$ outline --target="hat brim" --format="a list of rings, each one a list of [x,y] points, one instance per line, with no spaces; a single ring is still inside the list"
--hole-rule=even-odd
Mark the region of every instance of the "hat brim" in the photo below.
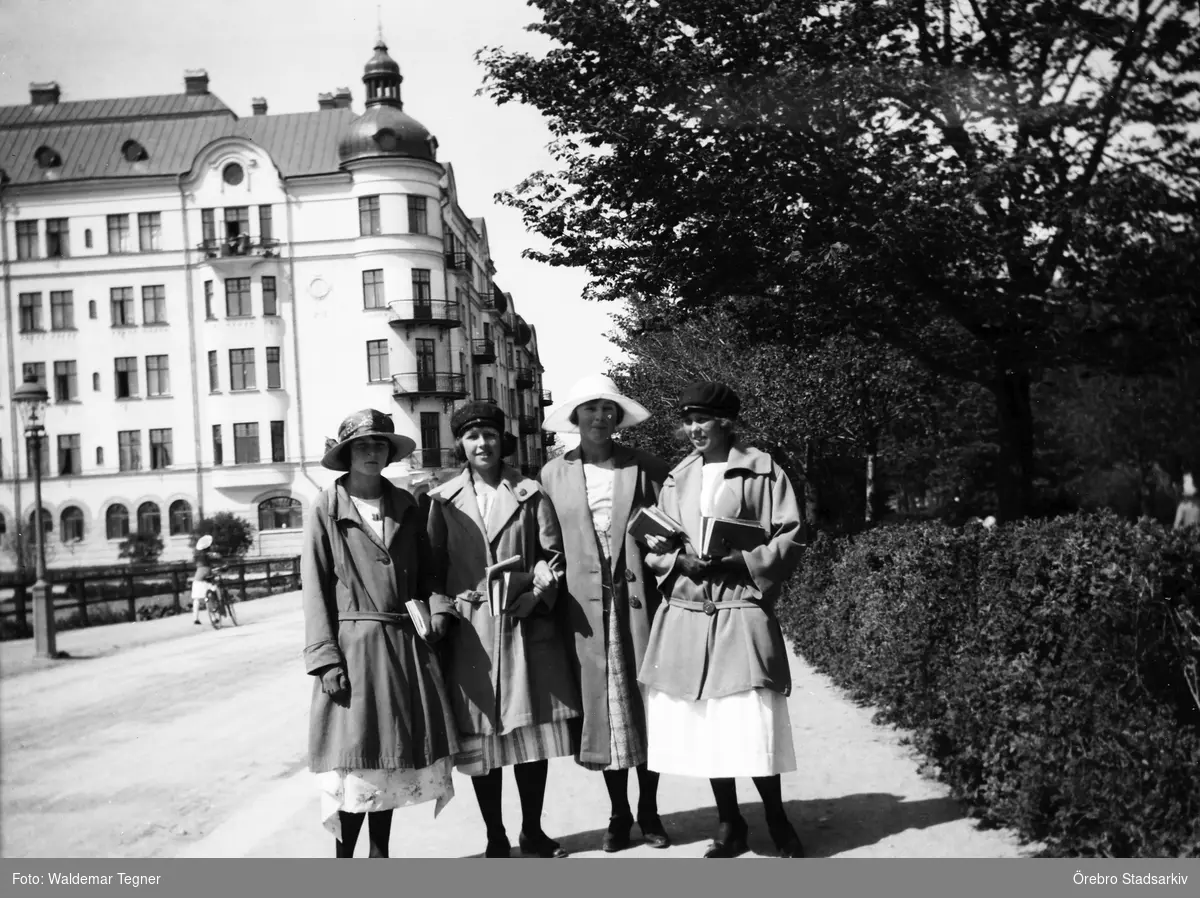
[[[604,400],[612,401],[622,409],[622,420],[614,429],[619,430],[642,423],[650,417],[650,413],[644,406],[621,394],[609,391],[596,391],[575,397],[571,397],[554,406],[546,416],[541,429],[547,431],[562,433],[579,433],[578,426],[570,422],[570,415],[578,407],[593,401]]]
[[[321,461],[322,466],[328,469],[342,472],[349,471],[349,461],[347,451],[349,444],[356,440],[371,437],[386,439],[395,451],[388,465],[397,462],[411,455],[415,450],[416,446],[415,441],[408,437],[394,433],[374,432],[357,434],[346,440],[337,443],[326,452]]]

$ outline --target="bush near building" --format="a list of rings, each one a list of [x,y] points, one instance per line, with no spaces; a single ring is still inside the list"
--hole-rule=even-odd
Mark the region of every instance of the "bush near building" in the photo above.
[[[881,720],[913,730],[915,746],[933,762],[956,796],[986,822],[1014,828],[1055,856],[1200,857],[1200,532],[1173,533],[1147,518],[1133,523],[1104,512],[991,528],[924,523],[882,527],[843,540],[821,536],[807,549],[805,566],[780,606],[780,621],[803,655],[857,698],[878,707]]]

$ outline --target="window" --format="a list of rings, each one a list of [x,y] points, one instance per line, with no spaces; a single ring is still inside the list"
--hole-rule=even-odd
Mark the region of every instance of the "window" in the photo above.
[[[269,205],[262,205],[258,207],[259,209],[259,221],[260,239],[267,242],[273,238],[273,222],[272,207]]]
[[[495,401],[494,382],[494,378],[490,376],[486,378],[486,399],[493,402]]]
[[[207,245],[216,242],[215,216],[214,214],[215,210],[211,208],[201,209],[202,239]]]
[[[509,368],[514,367],[513,348],[511,341],[507,341],[506,346],[507,364]]]
[[[420,418],[420,425],[422,452],[422,467],[440,467],[441,445],[440,438],[441,434],[440,415],[435,412],[422,412]]]
[[[122,431],[118,432],[119,454],[119,470],[123,472],[141,470],[140,433],[139,429],[130,431]]]
[[[235,162],[226,165],[222,173],[223,179],[228,185],[235,186],[241,184],[244,178],[244,170],[240,164]]]
[[[92,378],[93,386],[93,390],[98,393],[101,389],[100,375],[99,372],[94,372]]]
[[[262,276],[263,307],[263,316],[274,316],[278,314],[277,307],[277,300],[276,279],[272,276]]]
[[[367,341],[368,371],[368,381],[373,382],[379,382],[386,381],[390,376],[388,344],[387,340]]]
[[[417,367],[418,375],[433,375],[436,370],[436,362],[435,353],[436,341],[430,338],[417,339]]]
[[[161,516],[159,507],[154,502],[146,502],[139,506],[137,515],[138,529],[139,533],[156,535],[161,533]]]
[[[40,514],[43,534],[51,534],[54,528],[53,517],[50,511],[44,508],[40,508]],[[36,512],[31,511],[29,518],[29,526],[32,531],[36,526]]]
[[[427,199],[423,196],[408,196],[408,210],[409,232],[416,234],[428,234]]]
[[[213,425],[212,429],[213,451],[213,462],[214,466],[218,466],[223,465],[223,442],[221,425]]]
[[[129,216],[125,214],[107,216],[108,240],[108,253],[125,253],[131,251]]]
[[[122,357],[115,359],[115,394],[117,398],[127,398],[136,397],[138,393],[137,357]]]
[[[110,289],[110,305],[113,327],[135,325],[134,314],[134,296],[132,287],[120,287]]]
[[[0,512],[0,539],[6,534],[7,530],[7,524],[5,516]]]
[[[172,463],[172,428],[151,429],[149,433],[150,443],[150,468],[154,470],[168,468]]]
[[[82,511],[78,507],[72,506],[63,510],[60,517],[60,535],[63,543],[81,542],[84,537],[84,519]]]
[[[103,447],[97,447],[96,452],[96,464],[97,468],[103,468],[104,464],[104,452]]]
[[[473,389],[472,396],[475,400],[481,398],[480,382],[481,372],[479,366],[474,366],[472,369],[472,383]]]
[[[189,503],[184,500],[175,500],[169,507],[169,534],[173,536],[190,534],[192,530],[192,511]]]
[[[281,462],[285,461],[285,422],[281,420],[270,422],[271,446],[272,462]]]
[[[230,350],[230,391],[251,390],[256,388],[254,348]]]
[[[166,312],[165,285],[153,285],[142,287],[143,324],[163,324],[167,322]]]
[[[170,396],[170,388],[169,357],[165,355],[146,356],[147,396]]]
[[[85,248],[89,249],[93,248],[93,238],[92,231],[89,227],[89,229],[85,229],[84,236],[85,244]]]
[[[161,213],[157,212],[138,213],[139,239],[139,249],[144,252],[149,251],[156,251],[161,249]]]
[[[213,310],[213,281],[207,279],[204,283],[205,314],[207,319],[212,320],[216,317]]]
[[[380,200],[378,196],[359,197],[360,236],[376,235],[381,233],[380,216]]]
[[[58,462],[58,473],[61,477],[81,474],[81,447],[79,434],[70,434],[57,436]]]
[[[208,352],[208,366],[209,372],[210,392],[219,392],[219,378],[218,371],[219,367],[218,356],[218,352],[214,350]]]
[[[66,361],[55,361],[54,366],[54,386],[55,402],[75,401],[78,397],[76,362],[72,360]]]
[[[16,221],[17,255],[18,260],[38,259],[38,221]]]
[[[254,464],[260,462],[258,425],[255,421],[251,423],[234,423],[235,457],[235,464]]]
[[[31,379],[35,380],[38,384],[44,387],[46,386],[46,372],[45,363],[41,362],[27,362],[22,364],[22,381],[25,382]]]
[[[382,308],[386,305],[384,295],[383,273],[381,269],[363,271],[362,276],[364,308],[369,309]]]
[[[46,258],[63,258],[69,256],[69,220],[65,218],[46,219]]]
[[[98,309],[96,301],[94,300],[89,300],[88,307],[89,319],[94,320],[98,318]]]
[[[229,278],[225,280],[226,302],[226,313],[228,317],[247,317],[252,314],[250,292],[250,278]]]
[[[50,295],[51,317],[51,324],[52,330],[69,330],[74,329],[73,291],[51,291]]]
[[[20,293],[19,298],[19,332],[34,332],[42,330],[42,320],[41,293]]]
[[[249,222],[249,207],[229,207],[224,210],[225,228],[225,236],[227,241],[232,241],[231,245],[237,246],[240,250],[244,248],[244,242],[241,238],[249,238],[250,233]]]
[[[123,539],[129,535],[129,516],[128,511],[123,505],[117,504],[109,507],[106,513],[106,536],[108,540]]]
[[[281,389],[280,347],[267,347],[266,352],[267,378],[267,389]]]
[[[303,525],[303,516],[301,503],[297,500],[289,497],[278,497],[264,500],[259,506],[259,530],[286,529],[301,529]]]
[[[413,298],[418,301],[430,301],[432,296],[430,270],[424,269],[412,269],[412,276]]]
[[[43,437],[40,446],[35,453],[35,440],[26,437],[26,464],[27,472],[32,473],[35,467],[34,462],[35,454],[38,458],[41,476],[46,477],[50,476],[50,463],[49,441]]]

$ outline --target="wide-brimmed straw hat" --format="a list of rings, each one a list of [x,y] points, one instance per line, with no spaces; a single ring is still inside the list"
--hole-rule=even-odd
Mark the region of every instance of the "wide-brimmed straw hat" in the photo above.
[[[642,423],[650,417],[650,412],[642,405],[620,393],[614,382],[609,377],[602,375],[591,375],[580,380],[572,388],[566,399],[555,405],[546,416],[542,426],[542,430],[564,433],[578,433],[578,426],[570,421],[571,413],[579,406],[598,400],[609,400],[622,409],[622,418],[615,429],[620,429]]]
[[[321,463],[323,467],[336,471],[349,471],[349,444],[354,440],[367,437],[376,437],[384,439],[392,446],[387,465],[403,459],[412,453],[416,447],[415,440],[395,433],[394,424],[390,416],[374,409],[364,409],[349,415],[339,426],[337,440],[326,438],[326,450]]]

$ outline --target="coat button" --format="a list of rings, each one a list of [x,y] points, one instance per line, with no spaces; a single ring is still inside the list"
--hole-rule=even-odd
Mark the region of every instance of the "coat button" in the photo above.
[[[710,600],[705,600],[703,607],[704,613],[710,616],[715,615],[717,611],[716,605]]]
[[[379,557],[379,563],[385,565],[390,565],[390,556],[384,555]]]
[[[636,582],[636,574],[632,570],[626,569],[624,575],[626,581],[631,582]]]
[[[630,608],[636,609],[640,609],[642,606],[642,602],[638,599],[634,597],[631,597],[628,603]]]

